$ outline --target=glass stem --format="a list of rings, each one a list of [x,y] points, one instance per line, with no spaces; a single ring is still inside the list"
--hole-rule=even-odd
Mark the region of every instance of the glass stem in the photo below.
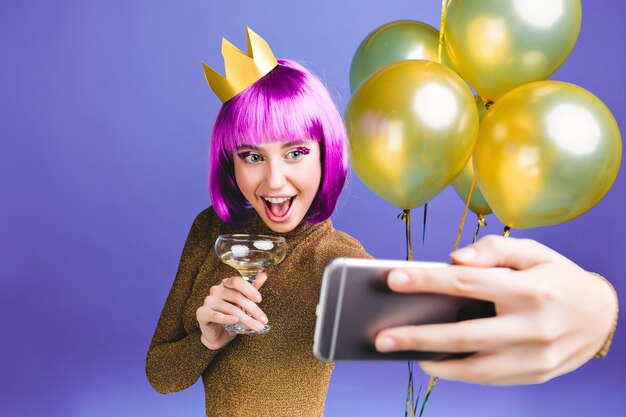
[[[243,278],[244,280],[248,282],[252,285],[254,284],[257,274],[257,273],[246,274],[242,272],[240,272],[240,274]],[[243,312],[249,316],[251,316],[251,314],[249,313],[244,309],[240,306]]]
[[[248,274],[241,273],[242,276],[244,280],[245,280],[248,282],[253,285],[255,281],[257,275],[256,273]]]

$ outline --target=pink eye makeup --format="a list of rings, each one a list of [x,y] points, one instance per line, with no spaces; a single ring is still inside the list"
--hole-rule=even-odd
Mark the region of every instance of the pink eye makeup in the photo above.
[[[295,162],[300,160],[305,156],[309,154],[311,150],[308,147],[304,146],[299,146],[289,151],[286,156],[290,160]]]
[[[240,151],[242,152],[237,152],[237,155],[240,159],[245,160],[245,158],[252,154],[252,151]]]
[[[237,152],[237,156],[246,163],[249,164],[254,164],[258,163],[263,160],[263,158],[259,153],[252,151],[248,150],[244,150],[246,151]]]
[[[308,155],[310,153],[310,149],[304,146],[300,146],[295,149],[295,150],[303,154],[304,155]]]

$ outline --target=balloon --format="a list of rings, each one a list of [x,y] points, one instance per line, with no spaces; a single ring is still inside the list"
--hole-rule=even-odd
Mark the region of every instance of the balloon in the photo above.
[[[505,93],[522,84],[545,79],[555,72],[565,60],[573,48],[579,33],[582,19],[581,0],[452,0],[447,10],[445,29],[446,46],[456,70],[482,97],[495,101]]]
[[[608,191],[616,177],[620,166],[622,146],[619,128],[610,110],[594,95],[581,87],[557,81],[540,81],[519,87],[504,96],[492,106],[480,125],[478,139],[474,153],[474,167],[480,188],[499,220],[508,226],[521,229],[562,223],[581,215],[597,204]]]
[[[467,163],[475,143],[478,127],[478,116],[471,92],[462,79],[453,71],[439,63],[420,60],[405,60],[388,65],[371,76],[360,85],[349,102],[345,117],[351,147],[353,167],[356,173],[370,189],[397,207],[404,209],[410,209],[423,205],[445,188]]]
[[[353,58],[350,70],[350,87],[352,93],[362,81],[384,66],[397,61],[411,59],[420,59],[438,62],[439,36],[439,31],[428,24],[409,20],[391,22],[379,27],[370,33],[361,43],[357,49]],[[442,61],[448,68],[453,68],[444,46],[442,50]]]
[[[466,203],[474,176],[473,157],[470,157],[468,162],[460,174],[452,181],[452,185],[455,190],[464,203]],[[469,203],[469,208],[473,213],[485,215],[492,213],[492,211],[484,197],[477,183],[476,183],[472,192],[472,196]],[[479,120],[480,122],[488,111],[483,100],[480,96],[476,96],[475,100],[478,112]]]

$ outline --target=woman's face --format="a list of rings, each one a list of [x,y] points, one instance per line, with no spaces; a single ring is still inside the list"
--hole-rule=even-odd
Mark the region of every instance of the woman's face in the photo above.
[[[258,145],[245,145],[238,148],[233,154],[236,181],[240,190],[269,228],[278,233],[285,233],[294,229],[303,219],[310,207],[316,195],[321,179],[320,147],[316,141],[301,141],[299,142],[277,142]]]

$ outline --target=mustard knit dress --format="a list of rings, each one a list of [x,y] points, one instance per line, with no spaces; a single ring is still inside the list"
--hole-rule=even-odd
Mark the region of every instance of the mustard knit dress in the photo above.
[[[218,234],[244,232],[276,235],[256,215],[251,225],[242,229],[233,229],[220,220],[210,206],[196,217],[185,244],[176,277],[162,312],[147,355],[146,370],[149,381],[156,390],[162,393],[170,393],[190,387],[201,376],[204,384],[206,404],[206,416],[252,416],[265,417],[322,416],[333,364],[323,363],[314,358],[312,350],[316,306],[318,301],[323,270],[327,263],[338,257],[370,257],[357,240],[334,229],[330,220],[314,225],[302,223],[291,232],[284,234],[287,244],[287,256],[281,264],[265,269],[269,279],[260,290],[263,300],[259,305],[269,319],[271,332],[261,335],[240,335],[219,351],[210,351],[200,341],[200,330],[195,314],[209,292],[209,288],[220,283],[222,279],[237,275],[237,271],[219,261],[213,249]]]

